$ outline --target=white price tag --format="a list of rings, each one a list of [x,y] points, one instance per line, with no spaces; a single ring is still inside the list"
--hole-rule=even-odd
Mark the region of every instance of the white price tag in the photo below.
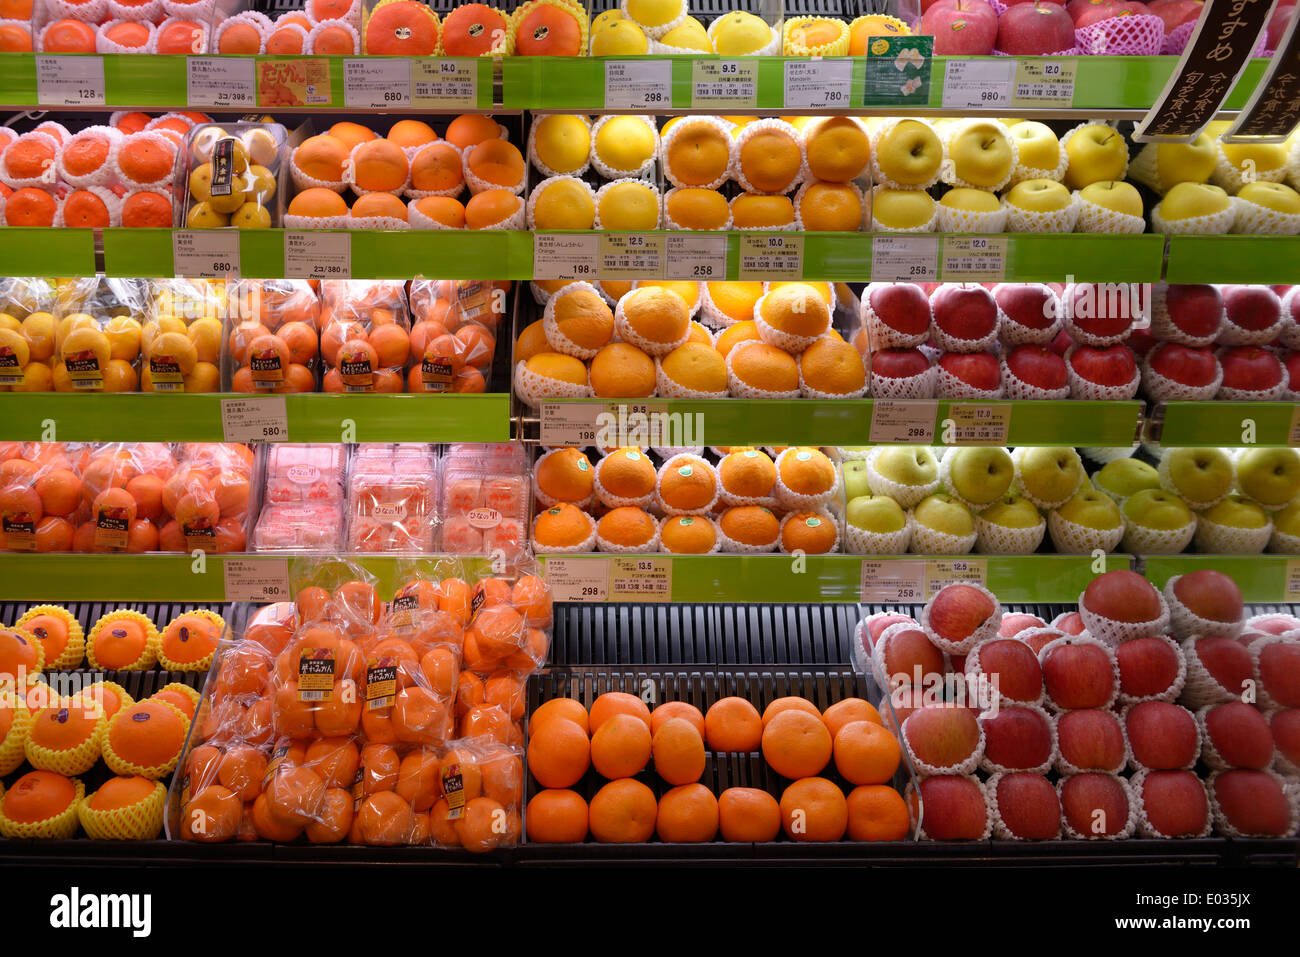
[[[642,109],[652,111],[672,107],[671,61],[664,59],[655,60],[605,61],[605,109]]]
[[[580,448],[590,447],[595,444],[598,430],[597,422],[600,415],[607,410],[599,403],[580,402],[574,403],[551,401],[542,403],[540,414],[540,443],[545,446],[570,446]]]
[[[848,59],[813,59],[809,60],[787,60],[785,64],[784,87],[784,104],[786,108],[841,109],[849,107],[851,94],[852,61]]]
[[[697,60],[692,60],[692,105],[693,109],[756,107],[758,76],[758,64],[756,60]]]
[[[739,280],[798,280],[803,279],[804,237],[782,234],[748,235],[742,234],[739,239]]]
[[[284,273],[286,278],[325,279],[346,279],[351,277],[351,234],[346,232],[299,232],[287,231],[284,235]]]
[[[350,108],[371,109],[405,107],[411,106],[411,67],[408,59],[375,57],[363,59],[348,59],[344,61],[344,89],[345,105]]]
[[[473,109],[478,107],[478,64],[475,60],[441,59],[416,59],[412,64],[413,106],[425,108],[451,107]]]
[[[225,601],[230,602],[244,601],[263,603],[279,602],[293,600],[289,583],[287,559],[241,559],[225,558],[223,562]]]
[[[924,559],[864,559],[861,568],[861,602],[865,604],[920,604],[926,600],[925,587],[926,568]]]
[[[610,577],[610,562],[608,558],[581,558],[546,556],[545,560],[545,577],[551,589],[552,599],[559,602],[604,602],[608,600]]]
[[[255,62],[251,57],[218,57],[192,57],[188,59],[187,96],[190,107],[256,108]]]
[[[188,278],[239,278],[241,274],[239,231],[227,229],[206,230],[178,230],[173,233],[174,276]]]
[[[49,106],[102,106],[106,104],[103,56],[53,55],[36,55],[36,67],[38,95],[41,104]]]
[[[945,109],[1005,109],[1011,106],[1012,88],[1016,65],[1015,58],[1008,57],[985,60],[948,59],[945,73],[942,104]]]
[[[534,256],[533,275],[535,279],[579,279],[591,281],[596,278],[600,247],[599,235],[595,233],[552,234],[534,233]]]
[[[287,415],[285,399],[283,395],[236,399],[221,399],[221,406],[224,441],[229,442],[281,442],[288,441]]]
[[[871,444],[930,444],[933,440],[938,407],[938,400],[907,400],[873,399],[869,437]]]
[[[872,242],[871,281],[894,282],[898,281],[933,282],[938,281],[939,237],[931,235],[874,235]]]
[[[681,231],[668,234],[666,244],[665,278],[671,280],[721,281],[726,279],[727,266],[728,240],[726,234],[701,232]]]

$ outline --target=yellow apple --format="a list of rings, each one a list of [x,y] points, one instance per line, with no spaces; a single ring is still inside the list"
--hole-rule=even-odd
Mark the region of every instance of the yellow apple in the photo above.
[[[964,211],[985,213],[998,211],[1000,207],[1000,200],[992,191],[958,187],[950,190],[940,199],[940,205],[950,208]]]
[[[881,187],[872,192],[872,217],[880,225],[890,229],[915,229],[926,226],[934,216],[934,201],[925,190],[902,190]]]
[[[1143,206],[1140,194],[1131,184],[1120,181],[1102,181],[1085,186],[1079,193],[1083,200],[1113,211],[1127,215],[1139,217],[1143,215]]]
[[[1015,163],[1015,154],[1006,128],[994,120],[971,120],[954,127],[948,143],[948,155],[953,165],[952,171],[955,178],[981,188],[997,188],[1007,180]]]
[[[1243,185],[1236,195],[1241,199],[1277,212],[1291,215],[1300,214],[1300,194],[1290,187],[1280,183],[1257,181]]]
[[[1170,222],[1212,215],[1222,212],[1230,206],[1230,196],[1221,188],[1210,184],[1180,183],[1168,191],[1156,208],[1159,214],[1166,222]]]
[[[1018,168],[1051,171],[1058,167],[1061,156],[1059,139],[1049,126],[1037,121],[1025,120],[1014,123],[1008,131],[1015,142],[1019,152]]]
[[[1017,184],[1006,195],[1006,199],[1009,204],[1020,209],[1033,212],[1051,212],[1066,209],[1074,201],[1071,193],[1063,184],[1047,179],[1033,179]]]
[[[1155,143],[1145,145],[1131,165],[1129,177],[1158,192],[1167,191],[1180,182],[1206,183],[1215,170],[1217,155],[1215,141],[1203,131],[1192,143]]]
[[[1124,137],[1115,129],[1103,123],[1092,123],[1084,126],[1069,136],[1065,144],[1068,162],[1065,178],[1066,185],[1072,189],[1080,189],[1094,182],[1124,179],[1128,163],[1128,148]]]
[[[933,182],[942,164],[944,152],[941,141],[929,124],[917,119],[904,119],[884,133],[873,137],[872,152],[883,178],[901,186],[921,187]]]

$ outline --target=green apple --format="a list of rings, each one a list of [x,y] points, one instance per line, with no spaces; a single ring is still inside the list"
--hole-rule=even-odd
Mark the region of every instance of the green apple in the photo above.
[[[984,213],[997,212],[1000,208],[1000,202],[997,196],[992,191],[962,187],[956,187],[945,193],[939,202],[944,207],[959,210]]]
[[[1237,193],[1237,197],[1259,206],[1285,214],[1300,214],[1300,194],[1286,184],[1261,181],[1244,184]]]
[[[1043,503],[1049,508],[1067,501],[1073,496],[1085,479],[1085,472],[1077,452],[1071,447],[1028,447],[1017,451],[1019,481],[1027,496]]]
[[[1076,525],[1099,531],[1113,531],[1123,527],[1123,520],[1119,507],[1113,499],[1099,491],[1085,488],[1056,510],[1058,516]]]
[[[1165,487],[1189,503],[1209,503],[1219,499],[1231,490],[1233,482],[1233,465],[1230,456],[1222,449],[1210,447],[1204,448],[1181,447],[1169,450],[1165,453],[1164,470],[1168,477]]]
[[[981,518],[985,521],[1002,527],[1014,529],[1024,529],[1035,528],[1042,524],[1044,520],[1035,505],[1027,499],[1014,493],[1003,497],[981,513]]]
[[[917,119],[904,119],[876,138],[872,145],[872,153],[883,178],[901,186],[920,187],[932,182],[939,172],[944,156],[943,144],[930,125]]]
[[[1230,197],[1221,187],[1202,183],[1183,182],[1176,185],[1167,192],[1157,207],[1160,215],[1163,219],[1170,222],[1217,214],[1227,209],[1230,204]]]
[[[1127,182],[1110,180],[1093,183],[1080,190],[1080,195],[1083,200],[1113,211],[1127,215],[1140,217],[1144,214],[1141,197],[1136,188]]]
[[[1185,528],[1194,521],[1194,515],[1184,502],[1175,495],[1162,489],[1145,489],[1126,499],[1121,508],[1122,513],[1126,520],[1138,526],[1151,529],[1169,531]]]
[[[1130,168],[1129,177],[1158,192],[1167,191],[1179,183],[1206,183],[1214,172],[1217,162],[1217,150],[1214,140],[1203,131],[1191,144],[1171,143],[1146,144]]]
[[[1030,179],[1017,184],[1004,195],[1010,205],[1031,212],[1049,212],[1062,210],[1068,208],[1073,200],[1070,191],[1063,184],[1047,179]]]
[[[1280,508],[1292,502],[1300,493],[1300,452],[1292,448],[1280,447],[1253,447],[1241,452],[1236,464],[1237,482],[1239,490],[1247,497],[1268,508]]]
[[[993,503],[1008,492],[1015,474],[1015,468],[1009,453],[1005,448],[969,446],[955,449],[947,453],[946,462],[949,467],[949,482],[952,490],[964,500],[978,507]]]
[[[948,142],[948,154],[955,178],[980,188],[993,189],[1006,182],[1015,163],[1015,153],[1005,127],[993,120],[971,120],[957,126]]]
[[[926,226],[934,216],[934,201],[928,193],[920,189],[900,189],[880,188],[872,191],[872,216],[880,225],[890,229],[915,229]]]
[[[951,496],[941,493],[935,493],[922,500],[913,511],[913,517],[918,524],[938,532],[959,537],[966,537],[974,533],[974,523],[972,515],[965,505]]]
[[[1011,125],[1009,131],[1018,149],[1018,168],[1051,171],[1056,170],[1060,162],[1060,143],[1055,133],[1045,123],[1029,120],[1022,120]]]
[[[1065,143],[1068,164],[1065,176],[1065,184],[1072,189],[1079,189],[1096,182],[1124,179],[1128,162],[1128,147],[1125,139],[1118,130],[1104,123],[1090,123],[1072,133]]]
[[[867,478],[867,466],[865,460],[856,459],[843,462],[843,475],[845,494],[847,499],[851,500],[860,496],[870,495],[870,490]]]
[[[1236,528],[1255,530],[1264,529],[1269,523],[1269,517],[1262,508],[1239,495],[1230,495],[1220,503],[1201,513],[1202,517],[1214,524]]]
[[[1093,475],[1092,480],[1097,489],[1117,500],[1121,500],[1143,489],[1160,488],[1160,480],[1157,470],[1152,466],[1136,458],[1129,457],[1110,461]]]
[[[873,461],[873,467],[881,477],[899,485],[908,486],[925,486],[937,481],[939,472],[938,462],[931,448],[917,446],[887,446],[879,449]]]
[[[846,521],[853,527],[880,534],[894,533],[902,530],[906,523],[906,514],[899,504],[888,496],[867,494],[852,498],[847,504]]]
[[[1300,500],[1291,503],[1276,513],[1273,518],[1276,531],[1300,538]]]

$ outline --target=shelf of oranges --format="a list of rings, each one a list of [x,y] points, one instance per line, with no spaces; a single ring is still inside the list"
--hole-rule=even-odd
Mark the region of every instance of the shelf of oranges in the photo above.
[[[1207,401],[1203,402],[1171,402],[1154,409],[1147,426],[1147,439],[1171,447],[1193,446],[1234,447],[1246,445],[1275,446],[1300,446],[1300,403],[1286,401],[1252,402]]]
[[[1049,58],[1062,66],[1063,82],[1052,98],[1017,99],[1015,80],[1043,63],[1045,58],[932,57],[926,83],[906,101],[868,90],[868,60],[861,58],[733,57],[515,57],[503,59],[308,56],[202,57],[97,54],[54,56],[48,74],[91,76],[91,82],[41,89],[35,53],[0,53],[0,94],[6,107],[53,109],[92,106],[144,109],[381,109],[387,112],[427,112],[502,109],[600,112],[757,110],[794,113],[923,111],[968,112],[971,108],[1017,113],[1085,114],[1089,117],[1133,118],[1144,114],[1162,91],[1178,59],[1165,56],[1094,56]],[[984,59],[1006,64],[1008,99],[982,100],[977,88],[973,99],[954,64]],[[1241,110],[1263,73],[1267,60],[1253,60],[1223,106],[1225,113]],[[740,81],[723,103],[700,88],[714,84],[725,63],[732,81]],[[349,62],[382,72],[385,82],[379,86],[348,82]],[[437,88],[427,85],[431,77],[446,79],[450,70],[458,82]],[[798,64],[798,79],[791,81],[787,63]],[[222,95],[215,95],[214,75],[220,75]],[[60,71],[58,62],[81,60]],[[636,78],[621,85],[618,77]]]
[[[504,393],[424,395],[384,394],[357,395],[309,394],[274,396],[160,394],[16,393],[0,398],[4,416],[0,431],[7,441],[234,441],[357,442],[499,442],[511,439],[510,394]]]
[[[899,555],[866,556],[848,555],[725,554],[705,555],[601,555],[541,555],[545,573],[556,601],[599,602],[742,602],[808,603],[855,602],[894,604],[922,603],[945,584],[954,581],[980,581],[1007,603],[1074,603],[1092,578],[1104,571],[1132,567],[1132,556],[1112,553],[1100,561],[1094,557],[1050,554],[941,556]]]
[[[975,445],[1116,447],[1133,445],[1142,422],[1143,403],[1136,401],[1034,400],[1001,401],[830,399],[760,399],[755,398],[619,400],[589,399],[548,400],[522,420],[526,433],[537,434],[542,445],[590,446],[601,443],[601,431],[608,427],[610,434],[631,435],[639,428],[649,435],[682,436],[683,441],[641,443],[650,445],[763,446],[788,444],[795,437],[804,444],[819,446],[863,446],[871,444]]]
[[[252,601],[262,603],[292,599],[294,583],[301,580],[322,561],[320,557],[250,554],[50,554],[14,552],[0,554],[0,601],[211,602]],[[447,556],[388,556],[338,555],[375,576],[375,587],[381,595],[390,595],[415,572],[422,570],[431,575],[446,567]],[[482,556],[453,556],[468,576],[482,577],[493,573],[493,559]]]
[[[1169,578],[1202,569],[1214,569],[1231,577],[1240,587],[1244,601],[1255,604],[1279,604],[1300,602],[1300,557],[1266,554],[1230,555],[1176,554],[1146,556],[1143,560],[1143,574],[1158,588],[1162,589]]]

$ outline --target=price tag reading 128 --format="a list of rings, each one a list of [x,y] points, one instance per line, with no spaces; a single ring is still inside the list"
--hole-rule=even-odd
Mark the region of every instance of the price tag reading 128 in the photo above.
[[[37,55],[35,59],[38,96],[41,104],[48,106],[103,106],[106,102],[103,56],[59,56]]]

